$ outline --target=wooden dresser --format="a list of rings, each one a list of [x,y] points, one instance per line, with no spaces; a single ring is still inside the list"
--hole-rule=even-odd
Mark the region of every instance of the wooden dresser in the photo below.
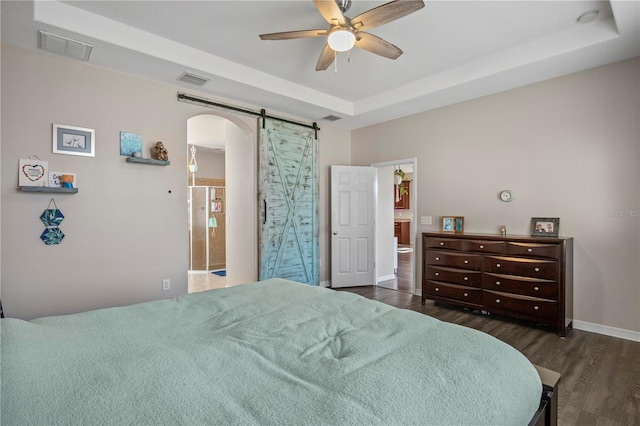
[[[557,238],[543,237],[509,236],[503,237],[496,235],[439,233],[422,233],[423,259],[422,304],[427,299],[458,305],[551,326],[562,336],[566,336],[566,330],[571,327],[573,315],[573,239],[562,237]]]

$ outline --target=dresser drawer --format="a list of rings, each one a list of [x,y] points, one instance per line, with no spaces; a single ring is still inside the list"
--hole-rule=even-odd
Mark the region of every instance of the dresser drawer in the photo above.
[[[486,272],[497,273],[507,275],[513,275],[552,280],[557,281],[559,278],[559,267],[558,262],[548,260],[530,259],[508,257],[488,256],[485,259],[484,269]]]
[[[489,311],[493,310],[508,311],[514,314],[521,314],[524,316],[536,317],[542,319],[557,318],[558,314],[558,303],[554,301],[510,294],[484,290],[482,302],[484,307]]]
[[[478,288],[467,287],[430,280],[425,283],[423,290],[429,295],[450,299],[461,301],[468,303],[480,305],[482,302],[482,290]]]
[[[462,250],[462,240],[459,239],[447,238],[425,237],[425,248],[437,248],[453,250],[458,250],[458,251]]]
[[[468,270],[445,267],[427,266],[425,272],[425,279],[441,281],[468,286],[478,287],[478,288],[482,286],[482,271],[472,271]]]
[[[508,275],[485,273],[483,276],[483,289],[510,293],[514,293],[522,295],[549,299],[558,300],[559,296],[559,289],[558,282],[550,280],[546,280]]]
[[[505,254],[505,241],[494,241],[472,240],[463,240],[462,249],[464,251],[481,252],[493,254]]]
[[[508,242],[506,245],[506,253],[510,255],[521,255],[531,257],[538,257],[554,259],[559,259],[559,245],[557,244],[522,243],[516,242]]]
[[[465,253],[460,253],[443,251],[427,250],[426,255],[426,261],[427,265],[445,266],[469,270],[481,271],[482,267],[483,259],[482,255],[478,255]]]

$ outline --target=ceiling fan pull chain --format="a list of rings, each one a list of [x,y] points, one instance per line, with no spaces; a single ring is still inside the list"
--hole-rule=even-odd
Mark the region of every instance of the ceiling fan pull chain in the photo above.
[[[348,50],[347,53],[347,62],[350,63],[350,51],[352,50]]]
[[[334,51],[334,71],[336,75],[338,71],[337,62],[337,51]]]

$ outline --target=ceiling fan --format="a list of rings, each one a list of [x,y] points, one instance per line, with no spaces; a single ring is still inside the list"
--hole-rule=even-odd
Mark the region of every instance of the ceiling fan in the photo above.
[[[351,19],[343,15],[351,5],[351,0],[313,0],[314,4],[322,16],[330,25],[329,29],[320,29],[280,32],[260,35],[261,40],[283,40],[312,37],[328,36],[327,43],[321,53],[316,66],[316,71],[326,70],[334,60],[337,53],[350,50],[354,45],[372,53],[391,59],[397,59],[403,52],[400,48],[378,37],[364,31],[393,21],[412,13],[424,7],[424,1],[400,0],[395,0],[369,10]]]

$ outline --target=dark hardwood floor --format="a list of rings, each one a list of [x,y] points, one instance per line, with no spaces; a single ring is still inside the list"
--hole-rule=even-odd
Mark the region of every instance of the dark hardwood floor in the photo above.
[[[400,291],[412,293],[413,291],[414,275],[413,267],[414,263],[414,251],[409,252],[398,252],[398,266],[396,276],[396,278],[378,283],[377,286]],[[399,247],[411,248],[411,245],[403,245]]]
[[[533,363],[559,372],[562,376],[559,386],[559,404],[558,423],[563,426],[604,425],[640,425],[640,343],[574,329],[568,330],[566,338],[562,338],[548,328],[501,317],[485,315],[462,308],[436,304],[430,300],[422,307],[420,298],[409,293],[373,286],[365,287],[338,289],[342,291],[349,291],[396,307],[420,312],[445,321],[462,325],[485,332],[509,344],[519,350]]]

